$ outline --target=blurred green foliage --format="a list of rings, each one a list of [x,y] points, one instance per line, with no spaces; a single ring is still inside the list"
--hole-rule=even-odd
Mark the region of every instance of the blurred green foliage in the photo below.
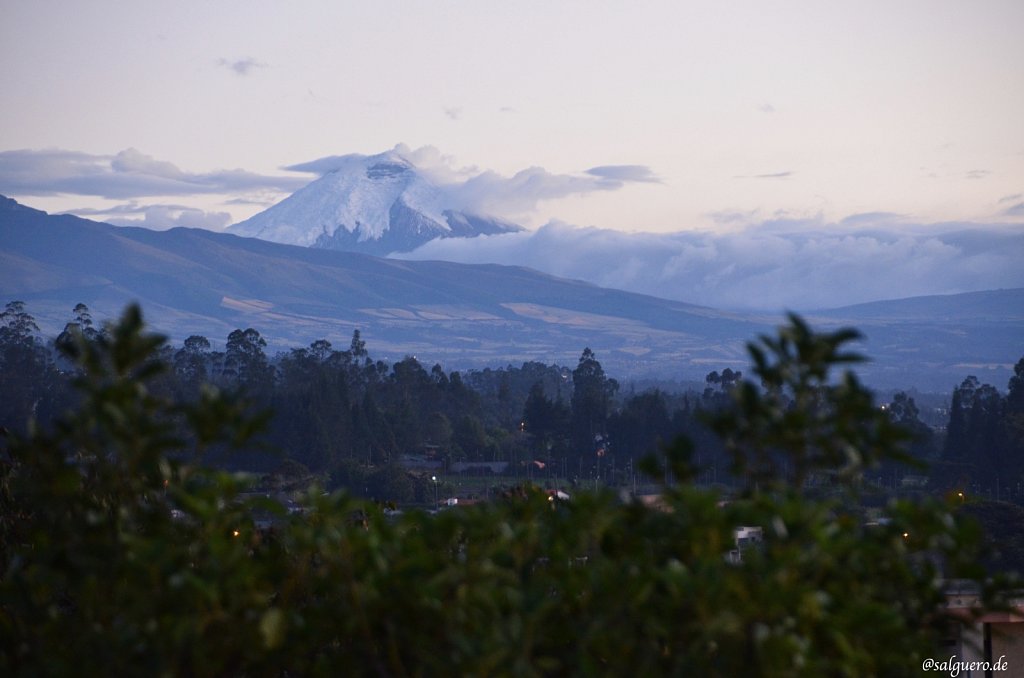
[[[307,492],[301,513],[289,513],[274,501],[244,496],[245,478],[202,468],[207,451],[248,446],[261,426],[246,404],[207,388],[200,401],[181,405],[158,398],[146,387],[166,366],[154,358],[164,339],[144,333],[140,310],[131,308],[99,337],[76,336],[67,346],[82,367],[81,405],[48,431],[33,428],[4,442],[0,489],[0,674],[13,675],[829,675],[914,675],[951,621],[943,615],[942,577],[980,578],[977,530],[955,520],[950,504],[891,502],[881,524],[867,524],[856,501],[861,471],[900,452],[904,437],[850,373],[833,378],[834,369],[857,358],[842,351],[854,333],[817,334],[795,316],[777,337],[764,337],[751,347],[757,383],[745,381],[735,390],[736,407],[720,410],[711,424],[731,454],[745,490],[730,497],[685,482],[695,474],[688,443],[681,439],[648,463],[648,473],[670,480],[653,507],[609,492],[582,493],[563,503],[528,487],[486,504],[431,515],[414,511],[396,518],[342,493]],[[729,560],[738,526],[761,526],[764,542]],[[828,480],[828,492],[807,490],[815,478]]]

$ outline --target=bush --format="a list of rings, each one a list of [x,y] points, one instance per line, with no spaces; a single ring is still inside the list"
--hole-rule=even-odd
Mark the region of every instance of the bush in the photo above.
[[[396,520],[344,494],[309,490],[303,513],[291,515],[274,502],[241,499],[246,477],[201,468],[202,454],[222,446],[246,447],[260,427],[245,405],[208,388],[198,404],[180,405],[155,398],[145,385],[165,367],[152,358],[164,340],[144,333],[139,309],[132,308],[100,338],[77,338],[73,351],[83,368],[81,407],[48,430],[8,439],[0,481],[0,670],[6,675],[72,674],[324,675],[896,675],[916,673],[949,622],[943,615],[942,576],[978,578],[976,529],[954,520],[949,504],[892,502],[887,525],[868,526],[860,517],[856,494],[861,471],[900,452],[901,436],[850,373],[831,381],[832,368],[855,359],[840,350],[853,333],[815,334],[795,316],[776,338],[762,338],[751,350],[760,384],[741,382],[735,407],[718,412],[712,425],[731,452],[746,489],[731,498],[681,481],[665,487],[657,508],[601,491],[558,502],[528,487],[494,502],[432,515],[414,512]],[[655,477],[693,478],[689,444],[680,440],[647,467]],[[725,558],[741,525],[761,526],[765,540],[738,560]],[[808,477],[827,476],[832,491],[811,497],[804,489]],[[270,528],[253,517],[274,517]]]

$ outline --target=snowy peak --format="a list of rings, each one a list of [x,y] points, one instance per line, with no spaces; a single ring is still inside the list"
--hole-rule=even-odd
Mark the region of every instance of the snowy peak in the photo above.
[[[236,235],[254,237],[279,243],[338,250],[357,251],[378,255],[408,251],[438,237],[469,237],[522,230],[518,226],[493,218],[463,213],[451,204],[444,190],[425,177],[414,165],[394,151],[371,156],[350,155],[330,159],[329,163],[318,166],[323,175],[281,202],[254,216],[229,228]]]
[[[366,177],[371,180],[385,180],[397,177],[400,177],[413,171],[412,165],[400,158],[395,157],[382,160],[366,168]]]

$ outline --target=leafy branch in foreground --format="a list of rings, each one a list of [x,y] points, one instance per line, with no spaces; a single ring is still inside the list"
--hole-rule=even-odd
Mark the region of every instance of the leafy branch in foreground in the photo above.
[[[779,329],[777,337],[765,336],[749,346],[754,372],[761,382],[743,381],[735,391],[735,407],[722,410],[709,422],[732,456],[734,472],[753,486],[770,489],[782,486],[801,487],[815,474],[824,474],[846,485],[858,481],[865,471],[886,460],[910,461],[901,448],[908,439],[906,432],[877,407],[870,392],[860,384],[853,371],[846,370],[835,379],[833,369],[865,360],[861,355],[845,351],[845,344],[861,337],[855,330],[845,329],[830,333],[815,333],[800,317],[790,314],[789,324]]]
[[[243,499],[244,478],[199,468],[199,450],[224,443],[247,445],[258,426],[243,406],[210,389],[191,407],[160,400],[146,387],[163,366],[152,358],[163,339],[144,334],[139,309],[129,308],[119,322],[97,337],[76,340],[83,404],[53,429],[8,439],[0,479],[0,670],[9,675],[84,673],[136,674],[511,675],[898,675],[915,673],[951,620],[943,616],[942,576],[982,578],[975,564],[978,536],[941,502],[891,503],[882,524],[870,525],[854,500],[859,472],[876,461],[900,454],[901,437],[873,405],[871,395],[848,373],[831,382],[831,370],[852,360],[842,349],[853,333],[817,334],[798,318],[751,349],[759,384],[740,383],[734,408],[723,410],[712,424],[731,450],[747,490],[733,498],[683,482],[666,485],[655,507],[600,491],[562,502],[529,488],[488,504],[433,515],[410,513],[395,519],[339,493],[307,492],[301,513],[289,514],[275,501]],[[666,454],[673,478],[691,477],[689,445],[680,440]],[[731,558],[738,526],[761,527],[762,544]],[[805,488],[816,473],[834,478],[840,491],[814,495]]]

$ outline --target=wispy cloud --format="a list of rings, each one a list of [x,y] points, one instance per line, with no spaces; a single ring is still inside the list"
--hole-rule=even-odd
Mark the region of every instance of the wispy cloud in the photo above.
[[[295,191],[307,182],[302,179],[290,176],[277,177],[258,174],[239,169],[224,170],[202,173],[186,172],[169,162],[156,159],[130,147],[114,155],[97,155],[57,149],[0,151],[0,192],[7,195],[48,196],[63,194],[93,196],[119,200],[153,196],[179,196],[218,193],[232,193],[256,190]]]
[[[756,220],[759,210],[723,210],[710,213],[705,215],[717,224],[726,225],[748,225],[752,223]]]
[[[277,202],[272,198],[233,198],[225,201],[223,204],[245,206],[269,206]]]
[[[686,232],[666,234],[632,234],[553,222],[535,231],[495,236],[434,241],[403,257],[528,266],[551,274],[647,294],[727,308],[808,310],[887,298],[1024,286],[1024,234],[1009,228],[974,224],[925,225],[900,222],[899,229],[892,226],[898,215],[875,213],[832,224],[820,220],[768,221],[732,233]],[[726,212],[724,218],[743,217],[743,212]]]
[[[460,119],[462,115],[463,109],[460,107],[444,107],[443,110],[444,114],[451,120],[456,121]]]
[[[613,191],[621,189],[628,183],[656,181],[653,174],[647,167],[633,166],[629,170],[619,171],[610,167],[603,168],[607,174],[603,175],[589,172],[578,175],[552,173],[538,166],[522,170],[511,176],[504,176],[492,171],[486,171],[471,177],[463,182],[446,186],[446,190],[459,208],[471,212],[492,213],[505,216],[532,213],[540,202],[601,191]]]
[[[775,107],[768,103],[764,103],[758,106],[758,111],[768,114],[776,112]]]
[[[991,170],[979,169],[975,169],[966,172],[965,174],[966,178],[971,179],[983,179],[991,174]]]
[[[217,64],[233,71],[237,75],[243,77],[247,76],[255,70],[259,69],[266,68],[266,64],[259,61],[251,57],[246,57],[239,59],[230,59],[222,58],[218,60]]]
[[[998,200],[999,205],[1000,204],[1008,202],[1012,202],[1024,199],[1024,194],[1016,193],[1017,194],[1008,195],[1003,197]]]
[[[846,231],[851,231],[865,229],[876,229],[895,230],[905,228],[904,220],[905,216],[898,213],[879,211],[874,212],[864,212],[850,215],[844,218],[838,223],[839,227]]]
[[[164,230],[176,227],[198,228],[210,230],[221,230],[231,222],[231,215],[226,212],[214,212],[183,205],[171,204],[154,204],[142,205],[132,202],[107,208],[85,208],[73,210],[69,212],[82,217],[100,217],[103,221],[120,226],[138,226],[153,230]]]

